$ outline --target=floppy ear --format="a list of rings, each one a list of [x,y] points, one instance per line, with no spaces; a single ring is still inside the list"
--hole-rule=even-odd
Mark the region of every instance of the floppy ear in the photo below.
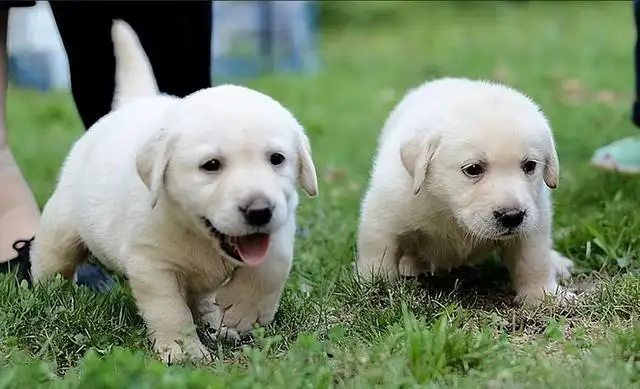
[[[318,187],[316,170],[311,154],[311,149],[309,140],[306,134],[301,129],[299,136],[298,148],[299,170],[298,177],[300,184],[305,192],[310,197],[315,197],[318,193]]]
[[[427,134],[423,135],[415,135],[403,142],[400,147],[400,154],[402,163],[407,171],[413,179],[413,191],[415,196],[419,193],[426,179],[428,167],[440,142],[440,137],[432,134]]]
[[[165,186],[167,169],[169,164],[172,143],[170,138],[166,129],[161,129],[149,139],[136,156],[136,165],[138,174],[151,193],[151,208],[155,207],[159,197],[161,189]]]
[[[559,176],[559,161],[557,152],[554,141],[551,135],[549,148],[547,152],[543,174],[543,178],[545,183],[549,188],[554,189],[558,186]]]

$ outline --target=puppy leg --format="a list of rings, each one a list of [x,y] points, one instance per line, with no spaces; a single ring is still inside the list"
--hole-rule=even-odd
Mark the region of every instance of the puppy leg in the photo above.
[[[154,350],[159,353],[164,363],[178,362],[188,357],[196,359],[204,359],[210,356],[209,352],[199,339],[195,331],[195,325],[191,311],[188,306],[184,294],[179,285],[177,277],[172,271],[154,269],[153,264],[148,264],[143,271],[131,272],[130,283],[137,306],[148,327],[151,339],[154,344]],[[134,263],[140,263],[137,258]]]
[[[555,266],[556,274],[559,279],[564,280],[568,280],[571,278],[572,272],[574,265],[572,261],[556,251],[552,249],[552,260]]]
[[[572,298],[572,294],[562,289],[557,281],[560,268],[567,275],[569,260],[560,256],[551,249],[549,237],[544,236],[537,236],[515,242],[504,249],[503,254],[504,261],[510,272],[516,292],[516,300],[529,305],[538,305],[545,295],[555,295],[561,301]]]
[[[66,214],[53,205],[45,208],[41,220],[41,225],[32,245],[30,253],[32,280],[38,281],[53,277],[57,273],[68,279],[72,278],[76,269],[86,258],[88,251],[72,223],[67,218]]]
[[[397,250],[397,238],[383,227],[375,224],[363,217],[360,227],[358,239],[358,255],[356,268],[359,276],[365,281],[369,281],[378,275],[391,282],[398,280],[400,275],[398,267]]]
[[[234,273],[230,281],[222,286],[215,294],[216,302],[220,310],[219,314],[223,325],[242,334],[251,331],[255,324],[266,325],[272,321],[279,306],[281,296],[292,265],[293,253],[293,242],[284,239],[281,243],[274,242],[271,247],[269,257],[260,265],[253,267],[240,267]]]

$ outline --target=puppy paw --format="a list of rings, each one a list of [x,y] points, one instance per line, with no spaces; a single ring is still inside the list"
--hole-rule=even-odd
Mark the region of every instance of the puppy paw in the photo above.
[[[223,324],[224,311],[217,305],[211,308],[210,312],[206,313],[201,316],[201,320],[208,325],[211,329],[215,330],[215,336],[220,339],[223,339],[231,341],[240,341],[240,336],[237,331],[229,328]]]
[[[557,278],[565,281],[571,278],[574,265],[572,261],[561,254],[554,250],[551,255],[552,261]]]
[[[565,288],[560,288],[559,292],[555,294],[556,301],[561,304],[569,303],[575,301],[578,297],[577,293],[572,292]]]
[[[210,327],[209,328],[215,331],[215,336],[218,338],[233,341],[241,340],[239,334],[234,330],[226,327],[223,323],[223,318],[224,312],[217,304],[214,296],[207,296],[199,300],[198,307],[198,311],[200,315],[200,320]]]
[[[391,283],[395,282],[403,275],[399,270],[399,264],[392,264],[387,262],[378,264],[375,264],[370,261],[360,260],[354,264],[355,276],[359,281],[367,282],[379,279],[383,281]],[[405,269],[408,271],[411,269]]]
[[[164,363],[169,364],[179,363],[188,360],[200,361],[205,360],[211,360],[211,355],[208,349],[198,340],[188,340],[190,341],[180,342],[175,341],[170,343],[166,342],[160,343],[156,342],[154,349]]]
[[[538,286],[532,286],[524,287],[519,289],[515,298],[515,301],[529,307],[536,307],[550,299],[557,304],[564,304],[572,301],[577,297],[576,294],[556,284],[554,285],[549,285],[544,287]]]
[[[219,309],[220,321],[222,326],[240,335],[248,333],[257,325],[265,325],[273,321],[279,302],[279,295],[258,296],[248,291],[246,287],[236,284],[230,283],[225,285],[217,292],[215,297],[217,305]]]
[[[422,269],[419,262],[415,257],[405,255],[400,258],[398,265],[398,271],[401,276],[406,277],[417,277],[423,273]]]

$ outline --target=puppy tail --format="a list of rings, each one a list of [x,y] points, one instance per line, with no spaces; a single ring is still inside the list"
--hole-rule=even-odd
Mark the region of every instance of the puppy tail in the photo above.
[[[114,48],[114,52],[116,64],[115,69],[115,91],[112,104],[114,110],[127,103],[138,98],[157,95],[159,92],[150,62],[136,34],[129,24],[121,20],[114,20],[111,32]]]

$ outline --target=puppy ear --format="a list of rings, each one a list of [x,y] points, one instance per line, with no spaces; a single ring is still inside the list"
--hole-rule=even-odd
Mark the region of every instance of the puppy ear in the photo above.
[[[169,135],[167,129],[161,129],[151,137],[141,149],[136,156],[136,165],[138,174],[143,182],[149,189],[151,193],[151,208],[155,207],[160,195],[161,189],[165,186],[166,180],[166,176],[170,158],[171,147]]]
[[[299,164],[299,175],[298,177],[300,184],[305,192],[309,197],[315,197],[318,193],[318,187],[316,169],[311,154],[311,149],[309,139],[302,129],[299,136],[298,154]]]
[[[550,137],[550,143],[549,148],[547,151],[547,156],[545,160],[545,164],[543,174],[543,178],[545,183],[549,188],[554,189],[558,186],[559,176],[559,161],[558,156],[553,137]]]
[[[413,190],[415,196],[419,193],[425,181],[429,164],[432,160],[440,141],[440,137],[432,134],[427,135],[415,135],[403,142],[400,147],[400,155],[402,163],[407,171],[413,179]]]

